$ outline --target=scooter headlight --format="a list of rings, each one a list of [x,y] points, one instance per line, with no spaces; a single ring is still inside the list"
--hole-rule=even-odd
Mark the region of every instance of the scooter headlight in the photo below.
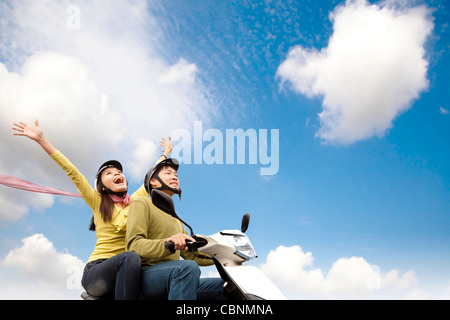
[[[234,246],[236,250],[235,254],[240,256],[245,259],[251,259],[256,257],[256,253],[248,238],[248,237],[243,234],[236,234],[222,233],[222,234],[227,240],[230,243]]]

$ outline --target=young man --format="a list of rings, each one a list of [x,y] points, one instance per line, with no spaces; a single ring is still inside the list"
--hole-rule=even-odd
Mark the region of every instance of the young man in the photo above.
[[[174,300],[219,299],[224,298],[222,291],[223,280],[219,278],[200,278],[200,270],[199,265],[204,266],[212,265],[214,261],[208,256],[200,253],[196,255],[187,251],[186,240],[196,241],[188,235],[181,221],[177,218],[157,208],[152,202],[150,197],[136,199],[132,204],[128,213],[127,229],[125,238],[126,250],[136,252],[141,258],[143,268],[141,278],[141,299],[165,299]],[[166,159],[153,166],[146,175],[144,185],[149,195],[153,188],[160,190],[171,196],[175,194],[181,195],[177,173],[179,165],[177,159]],[[175,254],[165,247],[165,241],[172,241],[175,246]],[[180,256],[184,259],[180,261]]]

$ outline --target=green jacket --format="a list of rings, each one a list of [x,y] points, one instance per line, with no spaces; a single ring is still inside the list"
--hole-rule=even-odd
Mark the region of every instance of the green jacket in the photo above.
[[[143,267],[144,267],[167,261],[179,260],[180,256],[186,259],[195,261],[201,266],[206,266],[214,264],[211,259],[202,259],[201,256],[208,257],[207,255],[199,253],[196,255],[187,251],[177,251],[172,254],[164,245],[165,241],[173,235],[180,233],[188,234],[187,233],[180,220],[162,211],[153,204],[150,197],[146,198],[142,197],[133,201],[128,212],[127,226],[125,240],[126,250],[136,252],[141,258]]]

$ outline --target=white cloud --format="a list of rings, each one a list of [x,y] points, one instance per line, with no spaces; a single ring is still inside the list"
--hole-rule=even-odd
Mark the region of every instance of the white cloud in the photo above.
[[[174,65],[169,68],[166,73],[161,75],[159,79],[159,83],[164,84],[171,84],[178,83],[182,85],[189,85],[195,82],[196,74],[198,70],[195,64],[189,63],[185,59],[180,59],[177,64]]]
[[[280,246],[274,251],[270,251],[266,259],[266,263],[261,266],[261,270],[267,275],[274,280],[277,285],[279,285],[281,290],[285,289],[289,292],[296,291],[300,284],[303,292],[314,292],[320,287],[324,280],[324,275],[320,269],[311,269],[313,262],[312,253],[310,252],[305,253],[299,246],[288,247]]]
[[[26,192],[2,186],[0,186],[0,200],[2,203],[2,207],[0,213],[0,223],[8,221],[15,221],[19,219],[27,213],[29,208],[28,205],[32,206],[34,210],[42,211],[50,207],[54,204],[54,200],[52,196],[48,194],[42,194]]]
[[[158,146],[152,141],[146,139],[140,138],[136,140],[136,146],[134,151],[132,157],[136,164],[137,165],[131,168],[131,172],[133,176],[137,176],[142,175],[141,168],[148,166],[148,160],[146,159],[151,159],[156,152]]]
[[[68,253],[58,252],[47,238],[41,234],[35,234],[22,240],[22,246],[10,251],[1,263],[2,269],[0,275],[0,299],[79,299],[80,294],[83,290],[80,283],[84,263],[78,258]]]
[[[23,121],[31,123],[38,117],[47,138],[71,160],[91,182],[100,163],[110,159],[117,159],[124,164],[124,170],[129,180],[141,182],[147,170],[158,157],[159,149],[151,145],[159,145],[160,139],[196,120],[208,121],[212,106],[207,97],[207,89],[199,79],[197,66],[180,57],[176,63],[169,63],[160,44],[163,35],[154,17],[148,12],[148,2],[143,0],[133,1],[85,0],[73,5],[73,1],[44,0],[40,1],[15,0],[0,2],[0,16],[2,20],[2,29],[0,33],[0,88],[0,130],[6,133],[11,131],[12,122]],[[0,142],[6,152],[0,160],[0,172],[29,180],[36,183],[73,191],[73,187],[65,176],[36,144],[26,138],[3,134],[0,138]],[[20,206],[20,216],[27,212],[23,208],[31,203],[29,195],[24,195],[21,202],[10,205]],[[6,211],[1,211],[0,220],[10,220]],[[0,200],[6,200],[2,193]]]
[[[270,251],[265,262],[260,268],[280,289],[290,299],[391,299],[406,299],[414,296],[421,291],[416,287],[417,281],[414,271],[402,273],[395,269],[383,274],[377,266],[371,265],[362,257],[341,258],[335,261],[327,273],[318,268],[313,267],[313,257],[311,252],[304,252],[300,246],[294,246],[288,247],[280,246],[276,249]]]
[[[294,90],[311,98],[316,96],[323,99],[322,105],[323,109],[319,114],[321,126],[316,135],[328,142],[348,144],[375,136],[382,136],[391,127],[395,118],[410,108],[413,100],[418,98],[419,94],[428,87],[426,76],[428,64],[424,57],[425,53],[424,44],[433,28],[428,9],[423,6],[412,8],[397,9],[389,5],[382,6],[372,5],[364,0],[348,1],[343,5],[339,6],[329,15],[333,25],[333,33],[329,40],[328,46],[320,50],[296,46],[291,49],[286,60],[280,65],[276,75],[284,82],[289,82]]]

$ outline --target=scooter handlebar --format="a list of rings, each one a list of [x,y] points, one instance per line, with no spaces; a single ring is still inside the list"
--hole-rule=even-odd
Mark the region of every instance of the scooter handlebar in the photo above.
[[[165,244],[165,248],[169,250],[171,253],[175,253],[175,244],[171,241],[165,241],[164,246]]]
[[[197,241],[193,242],[189,240],[186,240],[186,244],[188,248],[188,251],[193,252],[197,251],[198,248],[203,246],[206,245],[207,241],[204,239],[199,237],[193,236],[193,238]],[[171,241],[165,241],[165,243],[164,244],[166,249],[168,249],[171,253],[175,253],[175,244]]]
[[[175,253],[175,244],[171,241],[165,241],[164,245],[166,249],[168,249],[172,254]],[[194,246],[193,246],[195,242],[194,242],[187,240],[186,239],[186,244],[188,248],[188,251],[196,251],[196,247],[195,249]]]

